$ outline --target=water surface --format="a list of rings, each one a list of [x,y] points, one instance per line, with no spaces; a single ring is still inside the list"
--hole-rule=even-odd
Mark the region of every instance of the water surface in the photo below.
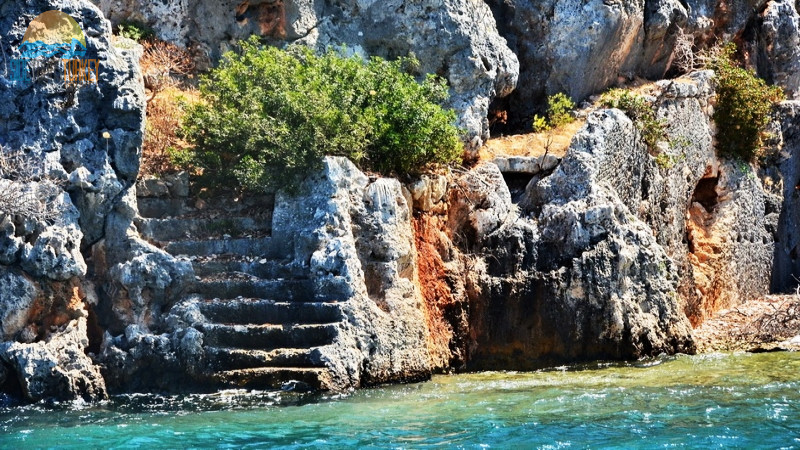
[[[30,407],[0,410],[0,447],[147,448],[217,447],[222,448],[272,447],[285,448],[352,447],[413,448],[434,446],[476,448],[597,448],[698,448],[721,447],[746,448],[800,448],[800,353],[771,353],[767,354],[722,354],[663,358],[631,364],[596,364],[529,373],[484,373],[435,377],[430,382],[364,390],[348,395],[319,397],[272,393],[223,392],[218,394],[174,397],[123,396],[99,406]]]

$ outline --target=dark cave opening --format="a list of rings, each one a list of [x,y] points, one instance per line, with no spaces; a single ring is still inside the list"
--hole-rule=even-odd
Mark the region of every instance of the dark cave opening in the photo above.
[[[692,196],[691,203],[699,203],[704,207],[707,212],[712,212],[714,208],[718,203],[718,199],[717,188],[719,179],[716,177],[704,178],[699,181]]]

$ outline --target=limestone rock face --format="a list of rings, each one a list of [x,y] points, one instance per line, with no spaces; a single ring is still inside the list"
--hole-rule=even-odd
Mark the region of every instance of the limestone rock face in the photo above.
[[[10,342],[0,344],[0,359],[11,367],[16,374],[27,400],[34,402],[46,399],[98,401],[107,398],[105,383],[98,369],[84,351],[88,344],[85,316],[70,322],[60,331],[51,335],[46,341],[29,344]]]
[[[190,377],[194,374],[201,374],[205,369],[201,346],[203,341],[203,335],[193,328],[178,328],[170,333],[155,334],[145,328],[130,324],[121,335],[113,337],[109,334],[105,335],[103,348],[99,358],[102,362],[102,372],[110,392],[145,392],[156,390],[164,392],[187,391],[193,387]]]
[[[545,97],[562,91],[577,101],[617,83],[619,77],[630,77],[636,74],[661,78],[669,67],[675,38],[675,30],[687,21],[687,11],[678,1],[631,1],[619,2],[558,0],[538,1],[521,0],[505,1],[490,1],[500,24],[500,31],[520,60],[520,77],[517,90],[509,97],[508,107],[513,117],[529,116],[538,104],[543,104]]]
[[[86,353],[88,344],[86,310],[89,305],[104,308],[87,276],[103,279],[108,273],[108,268],[119,260],[132,258],[130,240],[136,236],[107,227],[120,221],[110,219],[118,204],[137,178],[144,125],[144,89],[138,65],[141,48],[137,45],[116,48],[112,42],[110,24],[92,3],[77,0],[63,1],[36,0],[29,2],[0,1],[0,29],[3,39],[0,45],[6,58],[16,58],[29,22],[43,11],[59,10],[73,17],[79,24],[86,39],[86,59],[98,60],[98,82],[67,87],[61,78],[46,74],[35,78],[30,86],[11,80],[7,71],[0,72],[0,145],[5,151],[20,152],[33,181],[2,180],[4,189],[9,183],[42,202],[53,217],[49,219],[13,216],[0,218],[0,268],[4,289],[1,297],[3,356],[9,370],[8,377],[18,377],[28,400],[85,398],[90,400],[105,398],[105,387],[96,367]],[[100,241],[116,250],[106,261],[86,260],[92,246]]]
[[[780,113],[782,119],[779,125],[779,132],[775,134],[780,137],[782,149],[775,157],[771,169],[767,169],[763,175],[766,188],[775,194],[780,204],[771,208],[773,215],[779,214],[776,232],[776,243],[774,265],[771,284],[773,291],[783,293],[794,293],[800,277],[800,229],[800,199],[797,182],[800,178],[800,138],[800,104],[796,101],[787,101],[781,106]]]
[[[761,17],[762,23],[760,34],[760,46],[766,58],[758,59],[759,72],[776,84],[783,87],[788,97],[794,99],[800,98],[800,18],[794,2],[786,0],[769,1]]]
[[[0,273],[0,341],[11,340],[22,330],[27,326],[31,308],[38,294],[36,286],[32,281],[21,272],[14,270],[5,270]]]
[[[83,84],[70,94],[60,79],[37,79],[32,89],[11,82],[5,74],[0,76],[0,143],[9,149],[24,150],[33,161],[45,161],[43,171],[68,179],[70,174],[88,171],[84,187],[70,187],[72,199],[80,214],[80,230],[84,233],[83,248],[99,239],[103,234],[104,218],[110,210],[114,199],[124,188],[132,184],[137,174],[144,124],[144,93],[137,61],[141,48],[115,49],[110,40],[110,27],[97,8],[88,3],[76,1],[58,2],[41,0],[32,2],[4,2],[2,6],[4,13],[0,23],[5,54],[10,58],[16,57],[29,20],[18,20],[22,17],[32,18],[44,11],[58,9],[70,15],[80,23],[87,41],[87,59],[97,59],[100,67],[98,84]],[[101,134],[107,130],[112,138],[104,139]]]
[[[398,181],[391,179],[382,179],[372,182],[347,159],[327,157],[322,172],[308,178],[301,194],[295,198],[279,195],[276,200],[273,236],[280,242],[287,242],[287,254],[293,254],[298,262],[309,261],[317,295],[340,300],[345,317],[336,342],[332,345],[320,348],[323,359],[329,362],[335,386],[355,386],[427,378],[431,372],[427,346],[427,331],[423,304],[416,282],[416,254],[409,206]]]
[[[617,158],[613,166],[619,168],[629,156],[618,145],[617,139],[632,138],[633,124],[618,111],[603,111],[589,117],[586,128],[576,137],[566,157],[551,175],[528,187],[528,197],[520,205],[522,216],[510,220],[503,211],[515,209],[507,196],[505,208],[494,208],[493,220],[465,222],[467,231],[476,223],[495,224],[476,236],[485,236],[478,247],[486,262],[477,287],[470,291],[471,321],[478,332],[470,363],[475,368],[486,368],[498,365],[529,369],[562,362],[598,358],[626,359],[665,352],[690,352],[694,349],[690,326],[680,306],[672,262],[647,225],[632,214],[604,174],[610,172],[610,159]]]

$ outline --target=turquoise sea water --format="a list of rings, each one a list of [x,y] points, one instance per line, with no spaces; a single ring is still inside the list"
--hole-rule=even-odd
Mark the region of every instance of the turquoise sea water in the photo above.
[[[122,396],[100,406],[32,407],[0,410],[0,448],[38,447],[119,448],[256,447],[301,448],[340,447],[415,448],[433,446],[475,448],[664,448],[800,448],[800,353],[772,353],[768,354],[725,354],[671,357],[631,364],[596,364],[529,373],[484,373],[435,377],[430,382],[370,389],[340,396],[305,397],[292,394],[229,392],[183,397]]]

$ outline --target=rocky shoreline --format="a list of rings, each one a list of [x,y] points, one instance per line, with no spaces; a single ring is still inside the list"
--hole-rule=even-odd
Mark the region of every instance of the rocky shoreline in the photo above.
[[[798,312],[800,305],[800,298],[793,296],[767,296],[761,299],[750,300],[731,309],[719,311],[700,326],[693,330],[699,353],[742,351],[753,352],[776,351],[800,351],[800,322]]]

